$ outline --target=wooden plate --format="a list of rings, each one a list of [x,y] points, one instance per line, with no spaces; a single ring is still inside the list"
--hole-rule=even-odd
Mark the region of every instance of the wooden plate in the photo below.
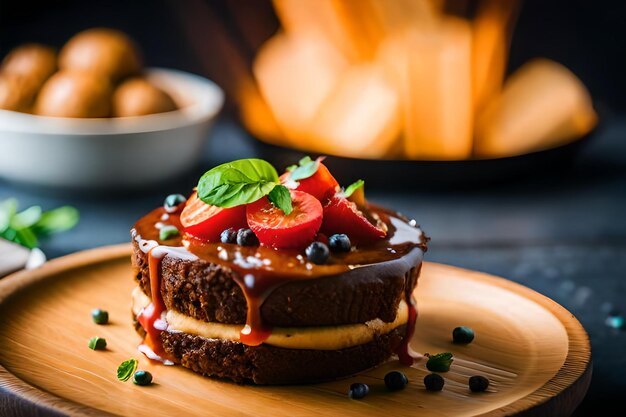
[[[134,285],[129,261],[130,245],[118,245],[79,253],[51,261],[40,269],[17,273],[0,282],[0,415],[61,415],[132,415],[145,416],[168,415],[264,415],[287,416],[301,415],[352,416],[375,415],[508,415],[522,412],[534,415],[569,415],[583,398],[591,377],[591,358],[588,337],[581,325],[570,313],[551,300],[527,288],[503,279],[439,264],[425,263],[417,292],[420,315],[412,347],[419,352],[453,352],[456,358],[449,373],[443,374],[447,384],[442,392],[427,392],[421,380],[428,373],[423,361],[408,369],[393,360],[375,369],[352,378],[321,384],[293,386],[244,386],[199,376],[181,367],[152,364],[137,351],[139,339],[130,321],[130,292]],[[150,370],[156,382],[147,388],[116,381],[117,364],[131,357],[139,358],[141,369]],[[403,391],[387,392],[381,379],[391,369],[400,369],[408,375],[411,384]],[[476,340],[467,346],[451,344],[451,330],[460,324],[475,328]],[[485,375],[492,381],[488,392],[478,394],[469,392],[467,378],[476,374]],[[364,400],[350,400],[347,395],[349,385],[356,381],[369,383],[371,392]],[[96,307],[109,310],[111,323],[102,327],[91,322],[90,311]],[[107,338],[107,351],[93,351],[87,348],[87,340],[96,335]]]

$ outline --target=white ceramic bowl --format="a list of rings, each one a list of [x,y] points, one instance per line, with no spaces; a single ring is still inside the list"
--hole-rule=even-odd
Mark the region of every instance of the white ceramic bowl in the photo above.
[[[4,110],[0,110],[0,177],[13,181],[38,185],[67,188],[105,188],[122,187],[127,188],[153,184],[178,176],[195,165],[200,160],[202,148],[212,124],[223,105],[224,93],[216,84],[202,77],[170,69],[147,69],[146,76],[154,83],[172,96],[180,108],[175,111],[144,116],[101,119],[82,119],[46,117]]]

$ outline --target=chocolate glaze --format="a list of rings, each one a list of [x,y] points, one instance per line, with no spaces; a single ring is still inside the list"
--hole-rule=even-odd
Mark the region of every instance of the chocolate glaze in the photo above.
[[[214,243],[203,242],[190,236],[184,235],[163,242],[159,241],[159,231],[158,226],[164,223],[173,225],[182,230],[179,218],[181,206],[177,212],[169,213],[167,220],[163,221],[165,210],[161,208],[154,210],[137,222],[132,232],[133,236],[147,250],[158,245],[166,245],[170,247],[183,247],[192,254],[205,261],[230,267],[235,272],[236,280],[245,295],[248,306],[246,324],[241,334],[241,341],[245,344],[253,346],[261,344],[271,333],[271,328],[264,325],[261,318],[260,309],[268,295],[284,283],[296,280],[305,280],[332,277],[343,279],[370,277],[380,279],[405,275],[412,269],[420,265],[426,248],[427,238],[418,227],[412,225],[400,215],[379,207],[370,208],[388,225],[388,233],[386,238],[369,245],[357,247],[348,253],[333,254],[325,265],[316,265],[307,261],[303,253],[285,250],[276,250],[265,247],[244,247],[232,244]],[[410,295],[415,283],[407,283],[406,294],[408,304],[414,308],[415,304]],[[408,325],[407,336],[412,335],[416,313],[414,310],[410,316],[413,325]],[[177,256],[175,252],[164,256]],[[162,300],[155,303],[162,305]],[[151,288],[156,288],[152,282]]]

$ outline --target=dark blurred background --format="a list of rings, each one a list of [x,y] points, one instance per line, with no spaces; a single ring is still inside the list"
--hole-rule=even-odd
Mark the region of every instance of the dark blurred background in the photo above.
[[[601,119],[600,128],[571,169],[509,184],[483,186],[454,190],[420,190],[410,194],[380,189],[368,189],[369,198],[394,208],[418,219],[434,239],[427,259],[485,271],[517,281],[553,298],[576,315],[589,332],[594,352],[594,376],[589,394],[575,415],[623,415],[621,397],[626,391],[626,331],[607,327],[607,317],[625,312],[626,282],[626,121],[623,114],[626,109],[626,2],[569,0],[529,0],[524,2],[512,41],[509,73],[534,56],[550,57],[571,69],[590,90]],[[78,31],[96,26],[116,27],[128,33],[142,47],[146,65],[176,68],[203,75],[218,81],[233,70],[233,62],[250,63],[255,47],[278,27],[268,0],[128,0],[124,1],[78,0],[0,0],[0,57],[22,42],[40,42],[59,47]],[[190,189],[198,177],[196,171],[178,183],[164,186],[157,192],[125,200],[91,197],[48,196],[43,204],[38,193],[0,181],[0,200],[11,195],[19,198],[24,207],[32,204],[61,205],[69,202],[81,209],[82,221],[75,230],[42,246],[51,258],[88,247],[126,241],[131,222],[162,201],[163,195]],[[223,120],[232,114],[232,105],[218,126],[206,150],[205,167],[220,161],[253,155],[246,134],[234,124]],[[235,40],[238,56],[232,57],[233,47],[221,41],[225,36]],[[91,228],[105,219],[108,226],[95,235]],[[231,29],[236,26],[247,28],[244,32]]]
[[[204,75],[210,66],[206,60],[219,60],[219,57],[199,56],[188,39],[199,37],[196,41],[205,45],[211,43],[213,39],[202,39],[203,36],[215,34],[215,25],[224,25],[226,32],[232,20],[251,14],[249,22],[262,20],[263,24],[246,30],[260,40],[278,26],[276,22],[272,28],[269,0],[196,0],[178,1],[174,0],[92,1],[70,0],[1,0],[0,5],[0,55],[4,56],[10,49],[24,42],[40,42],[60,47],[75,33],[94,26],[114,27],[127,32],[143,49],[147,66],[171,67]],[[512,41],[509,71],[514,70],[529,59],[538,56],[548,57],[565,65],[577,75],[590,90],[600,111],[618,112],[626,108],[626,56],[624,52],[626,45],[626,3],[618,1],[550,0],[526,0],[523,5]],[[242,51],[253,43],[240,38]]]

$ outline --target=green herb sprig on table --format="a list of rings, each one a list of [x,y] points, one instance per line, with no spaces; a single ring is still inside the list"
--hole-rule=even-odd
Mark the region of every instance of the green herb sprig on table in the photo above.
[[[0,237],[31,249],[39,246],[39,239],[52,234],[68,230],[74,227],[77,223],[79,219],[79,215],[78,210],[70,206],[65,206],[49,211],[43,211],[40,206],[32,206],[22,211],[18,212],[18,203],[16,199],[11,198],[0,202]]]
[[[291,198],[288,189],[280,183],[278,175],[274,167],[266,161],[259,159],[242,159],[220,165],[206,172],[201,178],[197,187],[197,193],[199,198],[206,203],[220,207],[229,208],[254,202],[267,195],[269,200],[286,214],[290,214],[293,210]]]
[[[117,379],[124,382],[128,381],[135,371],[137,367],[138,363],[137,359],[132,358],[125,361],[120,364],[117,370]]]
[[[443,353],[439,353],[434,355],[430,355],[428,360],[426,364],[427,369],[433,372],[448,372],[453,361],[453,354],[448,352]]]

